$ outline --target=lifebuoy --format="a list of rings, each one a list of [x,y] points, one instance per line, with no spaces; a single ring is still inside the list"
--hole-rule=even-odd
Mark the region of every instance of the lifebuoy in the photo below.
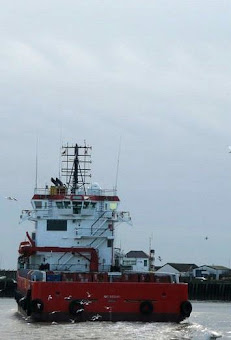
[[[74,316],[82,314],[84,310],[84,307],[83,302],[82,304],[80,300],[72,300],[69,305],[69,311],[71,315],[76,315]]]
[[[185,317],[189,317],[191,313],[192,309],[192,305],[191,305],[190,301],[183,301],[180,306],[180,310],[182,315]]]
[[[141,302],[140,306],[140,310],[141,314],[148,315],[150,315],[153,311],[153,305],[151,301],[148,300],[144,300],[146,301]]]
[[[36,313],[40,313],[42,312],[44,308],[44,304],[42,300],[40,299],[35,299],[31,301],[30,306],[30,310],[33,314],[33,312]]]

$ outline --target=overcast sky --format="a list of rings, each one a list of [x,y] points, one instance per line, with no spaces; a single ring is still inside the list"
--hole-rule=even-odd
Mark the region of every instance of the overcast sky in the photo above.
[[[38,137],[38,182],[40,187],[50,183],[50,177],[58,176],[60,140],[70,143],[87,141],[93,148],[92,179],[105,188],[112,188],[115,183],[117,156],[121,138],[121,146],[118,191],[121,201],[121,209],[130,211],[133,219],[133,228],[124,224],[118,227],[117,243],[124,251],[135,250],[149,251],[149,239],[162,262],[156,261],[156,265],[174,262],[231,266],[231,154],[227,153],[231,139],[231,1],[193,1],[161,0],[157,1],[119,0],[96,1],[82,0],[64,0],[16,1],[1,1],[0,22],[0,141],[1,151],[0,186],[1,190],[0,205],[1,220],[0,229],[0,268],[16,269],[18,243],[24,240],[26,231],[34,229],[31,223],[18,224],[21,210],[29,208],[35,184],[35,159],[36,141]],[[5,196],[17,196],[18,202],[6,200]]]

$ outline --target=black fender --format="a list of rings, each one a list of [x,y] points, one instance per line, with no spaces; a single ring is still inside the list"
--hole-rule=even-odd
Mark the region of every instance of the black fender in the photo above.
[[[22,296],[18,301],[18,305],[24,310],[28,309],[27,308],[27,301],[26,296]]]
[[[144,315],[148,315],[152,314],[154,307],[153,309],[153,305],[151,301],[147,300],[146,300],[142,302],[141,302],[140,306],[139,310],[140,308],[140,313]]]
[[[20,292],[16,290],[15,293],[14,297],[17,303],[19,303],[19,301],[23,296]]]
[[[71,315],[75,315],[76,316],[82,314],[84,311],[84,306],[81,300],[72,300],[69,305],[69,311]]]
[[[192,306],[190,302],[191,301],[186,300],[188,301],[183,301],[180,306],[180,311],[182,316],[183,315],[185,317],[189,317],[192,311]]]
[[[42,313],[42,312],[44,308],[44,304],[42,300],[40,299],[35,299],[31,301],[30,304],[30,312],[33,313]]]

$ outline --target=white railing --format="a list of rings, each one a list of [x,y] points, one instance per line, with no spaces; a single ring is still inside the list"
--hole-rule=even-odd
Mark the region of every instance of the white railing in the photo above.
[[[34,190],[34,194],[45,195],[49,195],[50,194],[50,190],[47,186],[47,188],[35,188]]]

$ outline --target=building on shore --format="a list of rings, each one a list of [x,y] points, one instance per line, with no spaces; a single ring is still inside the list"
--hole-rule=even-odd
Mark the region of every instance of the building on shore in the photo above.
[[[193,277],[193,270],[199,267],[195,264],[181,263],[167,263],[155,271],[159,273],[174,273],[178,275],[180,276],[178,277]]]
[[[218,280],[222,279],[222,277],[230,277],[231,275],[231,269],[220,265],[204,265],[193,269],[193,277],[200,277],[213,279]]]
[[[132,270],[130,271],[135,271],[139,272],[140,271],[144,272],[148,272],[150,268],[150,258],[145,252],[141,251],[130,251],[123,257],[122,262],[123,269]]]

